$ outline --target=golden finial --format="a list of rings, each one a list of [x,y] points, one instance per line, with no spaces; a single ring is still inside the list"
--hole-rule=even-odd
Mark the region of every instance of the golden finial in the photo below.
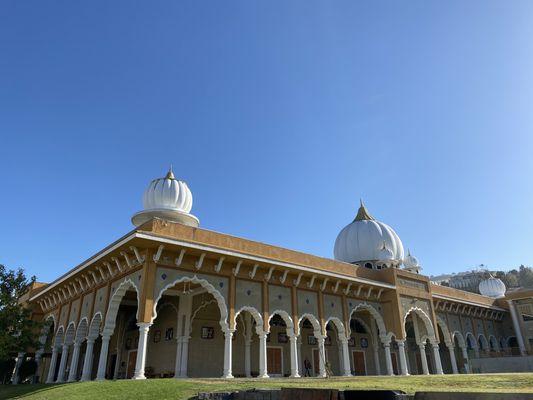
[[[360,199],[360,206],[357,214],[355,218],[355,221],[368,220],[375,220],[375,218],[370,215],[364,204],[362,199]]]
[[[174,176],[172,168],[172,164],[171,164],[168,172],[166,176],[165,175],[165,179],[168,179],[175,180],[175,176]]]

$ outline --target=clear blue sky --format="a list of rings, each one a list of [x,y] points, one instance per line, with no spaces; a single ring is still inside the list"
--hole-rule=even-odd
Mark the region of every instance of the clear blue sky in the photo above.
[[[41,280],[50,281],[132,229],[130,216],[141,208],[141,194],[151,179],[162,176],[172,162],[176,175],[187,181],[194,194],[193,213],[200,218],[202,227],[332,258],[333,244],[339,230],[353,219],[361,196],[372,214],[395,229],[404,243],[420,260],[427,275],[460,270],[483,263],[495,269],[533,263],[533,23],[532,1],[247,1],[4,1],[0,5],[0,159],[1,201],[0,262],[12,267],[22,266]]]

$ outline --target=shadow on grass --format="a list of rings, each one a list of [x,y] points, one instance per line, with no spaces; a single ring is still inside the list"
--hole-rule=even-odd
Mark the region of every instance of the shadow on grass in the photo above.
[[[32,394],[45,392],[51,389],[67,385],[65,384],[25,384],[13,385],[9,384],[7,385],[0,385],[0,400],[9,399],[19,398],[23,398],[27,396]]]

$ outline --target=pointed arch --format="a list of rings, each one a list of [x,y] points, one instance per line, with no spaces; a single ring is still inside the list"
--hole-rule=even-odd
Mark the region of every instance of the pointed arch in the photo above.
[[[88,321],[87,317],[84,317],[80,322],[76,331],[75,340],[75,342],[80,343],[81,343],[86,339],[88,331]]]
[[[270,322],[272,318],[276,315],[280,316],[283,320],[285,322],[287,334],[289,335],[293,333],[294,333],[294,326],[293,321],[289,314],[286,311],[277,309],[270,314],[268,321],[268,332],[270,332]]]
[[[340,319],[336,317],[330,317],[325,323],[325,329],[330,322],[334,325],[337,330],[338,337],[341,341],[347,338],[346,331],[344,325]]]
[[[449,331],[448,327],[446,323],[442,317],[438,315],[436,315],[436,319],[438,327],[440,327],[444,337],[439,339],[444,342],[447,346],[453,344],[451,335]]]
[[[378,327],[378,335],[382,336],[387,334],[387,332],[383,318],[381,314],[372,305],[364,302],[358,304],[350,310],[349,319],[351,320],[353,315],[358,311],[363,310],[368,311],[375,320]],[[347,330],[347,336],[351,335],[351,329],[348,325]]]
[[[75,335],[76,330],[75,328],[75,324],[74,322],[70,322],[68,326],[65,334],[64,343],[66,345],[70,345],[73,343]]]
[[[478,343],[476,339],[472,333],[471,332],[467,332],[465,336],[467,347],[469,347],[473,349],[478,349]]]
[[[322,331],[320,324],[318,320],[314,315],[309,313],[306,313],[299,317],[298,324],[299,328],[301,324],[306,319],[312,324],[314,331],[315,337],[317,337],[317,335],[323,336]],[[298,329],[299,336],[301,334],[300,329]]]
[[[478,341],[479,345],[478,347],[482,350],[486,351],[489,350],[489,345],[488,341],[482,332],[478,336]]]
[[[100,331],[102,320],[102,314],[101,312],[97,312],[93,317],[90,324],[88,332],[88,339],[94,340],[98,338]]]
[[[182,276],[169,283],[160,290],[157,297],[154,302],[152,317],[151,321],[152,323],[157,316],[157,305],[163,294],[167,290],[179,283],[188,282],[198,284],[214,297],[218,305],[220,315],[220,319],[219,323],[223,331],[226,332],[229,330],[228,321],[228,312],[225,300],[222,294],[210,283],[205,279],[199,278],[196,274],[192,277],[188,276]]]
[[[405,336],[405,326],[407,318],[411,313],[413,313],[420,317],[426,327],[426,331],[432,342],[436,342],[436,337],[435,330],[431,321],[428,315],[419,307],[411,307],[404,315],[402,329],[404,331],[403,333]]]
[[[254,319],[256,324],[256,331],[258,334],[263,332],[263,319],[259,311],[253,307],[249,306],[243,306],[236,312],[234,318],[233,323],[233,327],[236,328],[237,326],[237,318],[241,313],[246,312],[250,313]]]
[[[462,334],[462,333],[458,331],[454,331],[452,335],[452,339],[455,340],[456,338],[460,348],[466,348],[466,344],[465,339]]]
[[[116,319],[121,302],[125,294],[128,290],[133,288],[135,290],[137,299],[137,310],[136,317],[138,321],[140,306],[140,297],[139,290],[134,282],[129,278],[124,279],[115,290],[109,302],[109,305],[106,314],[105,318],[105,322],[102,334],[105,334],[111,336],[114,331],[116,323]]]
[[[371,340],[373,345],[377,345],[377,339],[373,333],[373,331],[371,327],[361,318],[359,317],[353,316],[350,318],[350,322],[352,319],[354,320],[361,324],[365,329],[366,330],[366,334],[370,337]],[[351,326],[347,328],[347,336],[349,337],[351,334]]]
[[[57,331],[55,337],[54,343],[54,347],[58,347],[62,346],[64,339],[64,327],[62,326],[60,326]]]
[[[500,350],[498,341],[494,335],[490,335],[489,338],[489,349],[492,351],[498,351]]]

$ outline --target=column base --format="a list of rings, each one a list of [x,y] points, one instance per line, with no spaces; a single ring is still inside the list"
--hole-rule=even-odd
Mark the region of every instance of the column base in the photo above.
[[[344,374],[341,376],[346,377],[353,377],[353,375],[349,373],[345,373],[347,374]]]
[[[225,374],[221,377],[224,379],[232,379],[235,377],[231,374]]]
[[[301,377],[297,372],[296,374],[292,374],[288,377],[293,378],[299,378]]]
[[[146,378],[144,374],[143,375],[133,376],[132,379],[135,380],[145,380]]]
[[[266,373],[262,374],[264,375],[258,375],[258,378],[263,378],[261,379],[270,378],[268,374]]]

